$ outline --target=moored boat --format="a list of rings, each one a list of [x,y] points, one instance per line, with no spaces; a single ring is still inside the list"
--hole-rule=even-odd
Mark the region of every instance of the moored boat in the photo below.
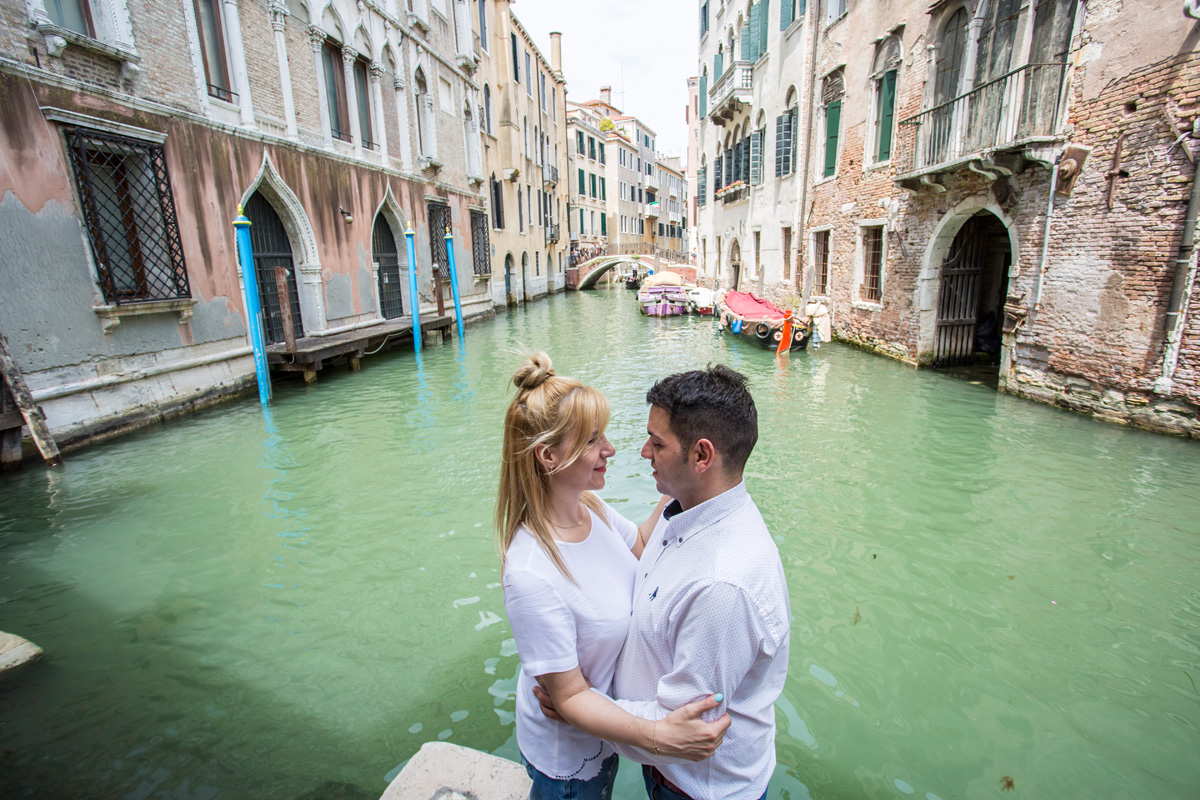
[[[721,330],[768,350],[778,350],[786,334],[789,340],[788,350],[802,350],[807,347],[811,334],[811,320],[807,317],[793,319],[791,313],[782,311],[767,300],[748,293],[729,291],[718,302]]]
[[[700,315],[713,315],[715,307],[715,291],[703,287],[689,286],[685,288],[688,299],[688,309],[690,313]]]
[[[643,282],[637,297],[641,312],[648,316],[674,316],[688,313],[688,297],[682,286],[682,278],[676,273],[665,271],[647,277]]]

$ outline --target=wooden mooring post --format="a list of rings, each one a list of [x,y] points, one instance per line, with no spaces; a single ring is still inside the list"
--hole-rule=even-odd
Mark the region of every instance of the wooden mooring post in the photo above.
[[[7,470],[17,468],[21,459],[21,421],[28,425],[33,439],[48,466],[61,466],[62,459],[57,446],[47,427],[44,414],[35,403],[20,371],[12,357],[5,337],[0,333],[0,375],[3,379],[3,385],[0,390],[9,395],[19,413],[11,420],[6,419],[7,414],[0,414],[0,428],[3,432],[0,436],[0,468]],[[15,426],[8,422],[16,422]]]

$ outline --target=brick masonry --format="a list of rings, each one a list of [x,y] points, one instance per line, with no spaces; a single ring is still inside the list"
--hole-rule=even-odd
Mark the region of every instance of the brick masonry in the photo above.
[[[1105,73],[1087,63],[1099,43],[1115,48],[1113,30],[1127,24],[1132,38],[1145,33],[1129,4],[1088,3],[1077,42],[1082,50],[1070,77],[1068,143],[1092,148],[1071,196],[1058,198],[1053,212],[1040,301],[1036,304],[1051,175],[1048,164],[1026,160],[1018,173],[992,180],[964,167],[938,176],[946,191],[898,189],[893,165],[863,168],[870,89],[848,76],[836,176],[813,181],[804,244],[809,247],[814,229],[831,230],[830,289],[837,338],[912,363],[930,363],[941,251],[964,219],[980,210],[995,214],[1006,225],[1013,250],[1008,294],[1029,313],[1013,335],[1006,336],[1001,389],[1114,422],[1200,438],[1200,290],[1194,289],[1171,394],[1156,395],[1153,386],[1162,373],[1164,343],[1163,326],[1195,167],[1183,151],[1197,143],[1186,135],[1200,112],[1200,54],[1161,30],[1141,43],[1137,59]],[[903,32],[905,58],[899,74],[896,120],[904,120],[926,107],[927,33],[912,26]],[[873,305],[860,302],[859,224],[870,219],[886,222],[882,302]],[[845,48],[830,46],[827,35],[817,70],[818,79],[842,61]],[[1111,210],[1108,206],[1109,174],[1119,138],[1123,152]],[[820,170],[822,145],[820,125],[815,125],[813,169]],[[775,293],[786,300],[794,290],[782,284]],[[855,8],[840,25],[854,24]]]

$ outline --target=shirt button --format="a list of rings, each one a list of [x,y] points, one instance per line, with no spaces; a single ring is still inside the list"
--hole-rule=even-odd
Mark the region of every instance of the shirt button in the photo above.
[[[678,540],[679,543],[682,543],[682,539],[681,536]]]
[[[664,539],[662,544],[665,546],[668,544],[668,540],[666,539]]]

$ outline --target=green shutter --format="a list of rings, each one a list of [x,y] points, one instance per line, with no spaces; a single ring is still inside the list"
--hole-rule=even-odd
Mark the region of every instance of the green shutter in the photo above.
[[[748,21],[741,26],[740,37],[740,59],[744,61],[751,60],[751,50],[753,38],[751,35],[750,24]]]
[[[786,30],[794,20],[793,12],[795,0],[781,0],[781,8],[780,30]]]
[[[892,70],[885,73],[881,81],[879,97],[880,109],[878,117],[878,143],[876,155],[876,162],[889,161],[891,154],[894,116],[895,94],[897,71]]]
[[[835,174],[836,168],[840,122],[841,100],[829,103],[826,109],[826,133],[825,160],[823,177],[829,177]]]
[[[579,212],[580,227],[579,231],[582,236],[585,232],[584,228],[585,214],[584,209],[580,207]]]
[[[591,190],[590,195],[593,199],[597,197],[597,183],[595,174],[590,174],[590,186]]]
[[[702,75],[700,79],[699,90],[699,116],[702,118],[707,116],[707,75]]]
[[[713,75],[714,82],[718,81],[723,71],[723,52],[717,52],[714,56],[714,77]]]
[[[579,191],[579,195],[586,195],[586,188],[585,175],[584,171],[581,167],[578,171]]]
[[[759,13],[759,40],[758,53],[759,57],[766,54],[768,46],[769,21],[769,0],[760,0],[756,7],[761,6]]]
[[[748,59],[753,62],[761,55],[760,40],[761,14],[763,7],[763,2],[757,2],[750,7],[749,16],[749,40],[745,49],[748,50]]]
[[[606,193],[606,179],[602,177],[600,179],[600,200],[607,200]]]
[[[605,236],[607,235],[606,214],[603,214],[600,219],[600,231],[601,235]]]

